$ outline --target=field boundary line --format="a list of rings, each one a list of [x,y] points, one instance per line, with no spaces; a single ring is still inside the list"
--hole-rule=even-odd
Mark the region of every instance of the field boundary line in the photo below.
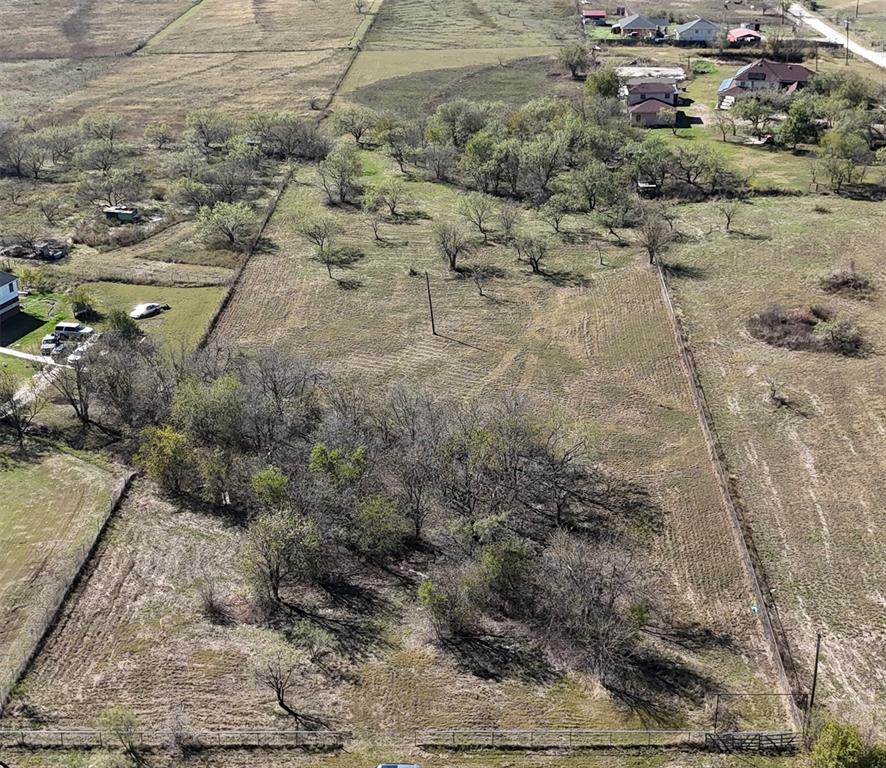
[[[805,697],[805,691],[799,681],[788,641],[782,626],[780,634],[776,632],[773,618],[781,625],[769,588],[767,577],[747,523],[741,511],[741,502],[730,480],[724,451],[717,435],[714,420],[707,401],[686,331],[676,311],[662,265],[656,259],[656,266],[662,294],[683,368],[689,382],[692,398],[721,494],[726,507],[742,562],[749,576],[762,620],[762,624],[772,662],[775,666],[780,686],[787,699],[789,713],[796,728],[801,729],[804,724],[799,702]]]
[[[99,543],[110,521],[127,492],[136,473],[127,469],[114,487],[105,512],[96,524],[94,534],[77,549],[72,559],[74,564],[67,577],[57,589],[55,595],[48,600],[42,615],[27,631],[30,635],[19,652],[19,658],[9,670],[0,670],[0,716],[8,703],[12,690],[26,672],[44,644],[48,631],[53,627],[67,600],[79,582]]]
[[[174,24],[201,5],[206,1],[204,0],[191,0],[189,6],[160,27],[124,55],[131,56],[137,53],[146,47],[158,37],[165,32]]]
[[[263,220],[241,263],[235,271],[212,316],[197,345],[197,349],[204,349],[218,324],[224,311],[230,303],[247,265],[251,259],[283,195],[287,189],[295,173],[295,168],[290,165],[279,187],[275,196],[269,205]]]

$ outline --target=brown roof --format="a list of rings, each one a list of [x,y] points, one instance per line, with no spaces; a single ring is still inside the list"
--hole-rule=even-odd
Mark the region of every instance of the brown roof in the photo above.
[[[676,85],[670,81],[644,81],[635,83],[628,83],[626,87],[629,93],[635,94],[672,92],[676,92]]]
[[[648,99],[634,105],[629,108],[629,111],[633,113],[656,114],[665,108],[670,109],[674,109],[673,105],[667,103],[658,99]]]
[[[778,62],[765,59],[758,59],[738,70],[735,77],[736,80],[745,80],[750,78],[746,76],[753,72],[760,72],[765,73],[767,78],[782,83],[807,82],[814,73],[804,65]]]

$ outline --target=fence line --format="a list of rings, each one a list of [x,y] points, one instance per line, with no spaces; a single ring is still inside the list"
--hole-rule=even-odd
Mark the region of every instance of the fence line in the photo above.
[[[423,729],[415,731],[413,743],[417,746],[451,748],[518,748],[522,749],[627,747],[634,748],[654,747],[661,748],[705,748],[721,752],[744,751],[783,751],[796,749],[799,743],[799,734],[793,731],[713,732],[709,731],[640,729],[634,730],[536,729]]]
[[[268,748],[306,748],[327,749],[343,747],[351,735],[347,731],[324,731],[248,729],[209,731],[186,731],[162,729],[135,733],[130,740],[135,748],[151,748],[168,746],[174,743],[194,749],[263,747]],[[17,747],[57,749],[102,747],[119,745],[119,739],[101,729],[85,728],[53,729],[12,729],[0,730],[0,747]]]
[[[71,566],[65,578],[45,601],[42,613],[22,632],[25,636],[16,642],[16,646],[0,660],[0,715],[6,705],[13,688],[27,669],[41,645],[47,631],[54,623],[72,588],[78,581],[85,567],[90,560],[102,535],[110,519],[128,488],[135,473],[127,471],[112,490],[111,498],[104,513],[95,525],[95,529],[70,557]]]
[[[804,725],[801,709],[806,693],[800,682],[789,643],[774,603],[763,566],[749,527],[741,511],[741,505],[727,471],[725,453],[720,442],[685,329],[675,309],[662,265],[657,262],[656,267],[664,300],[684,370],[689,381],[692,397],[705,441],[742,561],[749,576],[762,620],[763,629],[769,648],[769,654],[775,667],[783,693],[787,694],[788,710],[795,727],[799,729]]]

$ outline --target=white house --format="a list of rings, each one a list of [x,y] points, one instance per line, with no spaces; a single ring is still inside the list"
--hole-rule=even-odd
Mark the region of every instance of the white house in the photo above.
[[[20,303],[17,279],[11,274],[0,271],[0,321],[6,321],[20,312]]]
[[[721,34],[720,26],[714,22],[706,18],[696,17],[695,19],[675,27],[674,32],[674,38],[679,41],[699,42],[700,43],[709,44],[716,41]]]

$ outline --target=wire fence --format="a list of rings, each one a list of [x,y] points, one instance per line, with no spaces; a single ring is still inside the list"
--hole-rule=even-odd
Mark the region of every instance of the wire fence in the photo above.
[[[495,748],[534,749],[584,749],[614,747],[633,748],[703,748],[719,752],[753,751],[762,752],[782,752],[795,750],[800,743],[799,734],[793,731],[715,732],[708,731],[639,729],[631,730],[541,729],[424,729],[415,731],[414,742],[415,746],[457,749]]]
[[[62,566],[64,576],[40,601],[40,605],[31,608],[31,617],[17,634],[17,639],[3,650],[0,656],[0,715],[8,702],[11,692],[36,653],[47,631],[53,624],[66,598],[89,560],[104,529],[135,474],[128,471],[112,489],[111,497],[104,512],[83,537],[80,543],[67,557],[67,563]]]
[[[192,749],[229,748],[285,748],[330,749],[341,748],[350,737],[350,732],[322,730],[284,730],[250,729],[207,731],[190,731],[162,729],[139,732],[127,736],[128,742],[135,748],[165,747],[174,744]],[[119,746],[121,742],[118,737],[99,729],[71,728],[67,729],[14,729],[0,730],[0,747],[59,749]]]

